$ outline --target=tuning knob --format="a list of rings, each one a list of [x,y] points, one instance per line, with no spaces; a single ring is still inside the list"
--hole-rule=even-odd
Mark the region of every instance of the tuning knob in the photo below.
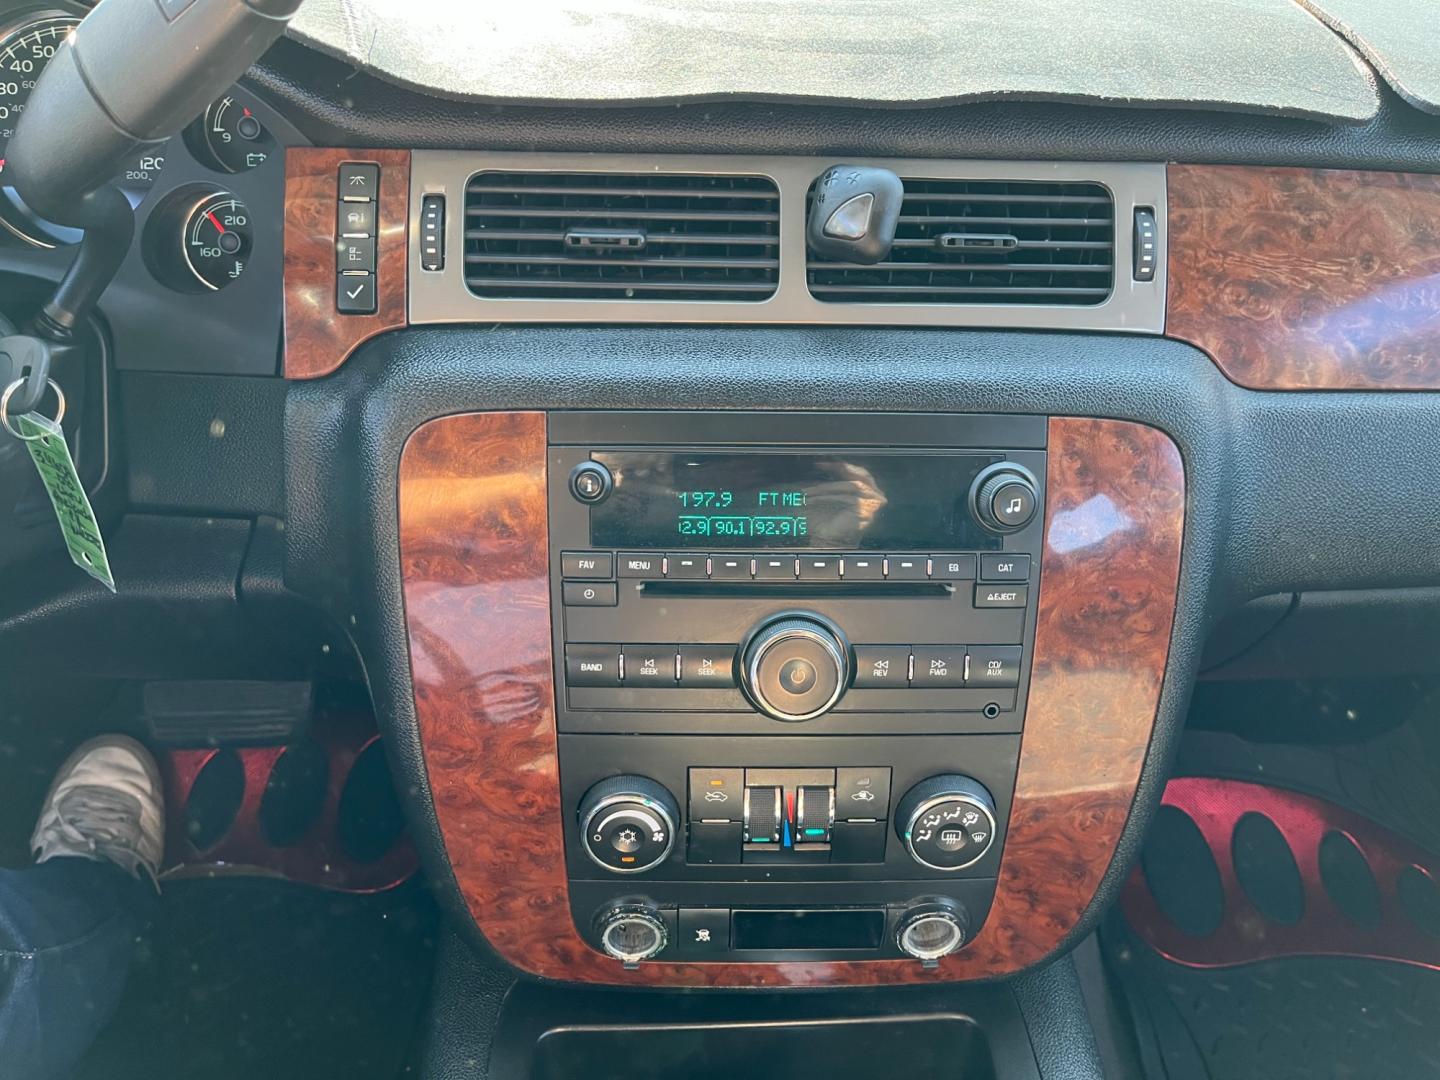
[[[788,721],[808,720],[827,711],[839,700],[849,680],[850,668],[850,650],[839,630],[818,615],[785,616],[763,625],[751,636],[743,654],[741,681],[748,696],[758,709],[776,719]]]
[[[971,866],[984,856],[993,844],[996,827],[995,804],[988,790],[975,779],[953,774],[932,777],[912,787],[898,804],[895,826],[909,854],[921,865],[934,870],[955,871]]]
[[[1009,533],[1021,529],[1034,518],[1039,503],[1035,478],[1017,465],[998,463],[981,472],[972,486],[972,505],[975,516],[986,529],[998,533]]]
[[[622,962],[625,967],[631,968],[663,951],[669,942],[669,933],[663,920],[656,910],[644,904],[620,905],[602,914],[596,924],[602,949],[608,955]]]
[[[676,801],[666,788],[653,780],[637,776],[615,776],[602,781],[590,788],[580,802],[578,816],[583,846],[590,858],[609,871],[624,874],[641,873],[663,862],[671,852],[680,815]]]
[[[948,899],[938,898],[932,901],[919,903],[904,911],[897,928],[896,943],[901,951],[929,965],[958,950],[967,941],[969,920],[966,910],[957,903]]]

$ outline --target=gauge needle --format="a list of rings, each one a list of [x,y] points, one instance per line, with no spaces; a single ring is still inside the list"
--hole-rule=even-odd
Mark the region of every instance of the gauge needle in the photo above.
[[[214,213],[213,211],[207,211],[206,217],[213,224],[220,234],[224,234],[226,230]]]

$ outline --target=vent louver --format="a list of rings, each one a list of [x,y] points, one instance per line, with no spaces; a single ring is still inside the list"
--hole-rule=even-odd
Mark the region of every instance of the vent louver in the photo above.
[[[474,175],[466,186],[465,275],[470,292],[484,298],[762,301],[775,294],[779,270],[779,196],[775,183],[766,177],[677,174],[634,174],[491,171]]]
[[[1062,305],[1083,306],[1104,303],[1113,289],[1114,205],[1110,191],[1100,184],[920,179],[904,179],[905,193],[894,246],[886,261],[872,265],[827,261],[810,255],[807,265],[808,288],[817,300],[838,303]]]

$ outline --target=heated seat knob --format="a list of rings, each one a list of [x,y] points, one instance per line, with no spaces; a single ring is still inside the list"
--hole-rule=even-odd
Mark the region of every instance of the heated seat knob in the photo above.
[[[1002,463],[989,467],[978,476],[972,488],[972,503],[975,516],[986,529],[998,533],[1009,533],[1021,529],[1034,518],[1038,505],[1037,485],[1032,475],[1019,467]]]
[[[895,827],[908,852],[917,863],[934,870],[957,871],[975,864],[988,852],[994,841],[996,814],[994,800],[986,788],[974,779],[956,774],[930,777],[912,787],[897,805]]]
[[[750,638],[742,655],[741,682],[748,696],[758,709],[776,719],[788,721],[809,720],[831,709],[843,693],[850,676],[850,650],[839,630],[819,615],[784,616],[761,626]]]
[[[664,786],[648,778],[636,776],[614,776],[601,781],[590,788],[582,799],[578,811],[580,834],[584,849],[591,859],[607,870],[622,874],[641,873],[663,862],[674,847],[676,829],[680,818],[677,802]]]
[[[669,934],[664,921],[656,910],[644,904],[625,904],[600,914],[596,926],[602,948],[605,953],[628,967],[633,967],[663,951],[669,943]]]
[[[930,965],[957,950],[967,941],[969,923],[968,914],[962,906],[948,899],[939,898],[915,904],[902,914],[896,932],[896,943],[899,950]]]

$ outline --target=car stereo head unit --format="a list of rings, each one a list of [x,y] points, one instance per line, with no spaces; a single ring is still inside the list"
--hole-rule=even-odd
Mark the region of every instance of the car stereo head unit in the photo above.
[[[704,414],[644,419],[593,416],[582,437],[550,445],[549,498],[557,718],[572,914],[588,942],[625,962],[669,955],[718,960],[929,955],[919,939],[942,934],[936,955],[960,946],[985,917],[1006,831],[1024,709],[1039,576],[1045,455],[1031,419],[829,418],[828,432],[851,441],[795,441],[812,419],[801,414],[735,418]]]

